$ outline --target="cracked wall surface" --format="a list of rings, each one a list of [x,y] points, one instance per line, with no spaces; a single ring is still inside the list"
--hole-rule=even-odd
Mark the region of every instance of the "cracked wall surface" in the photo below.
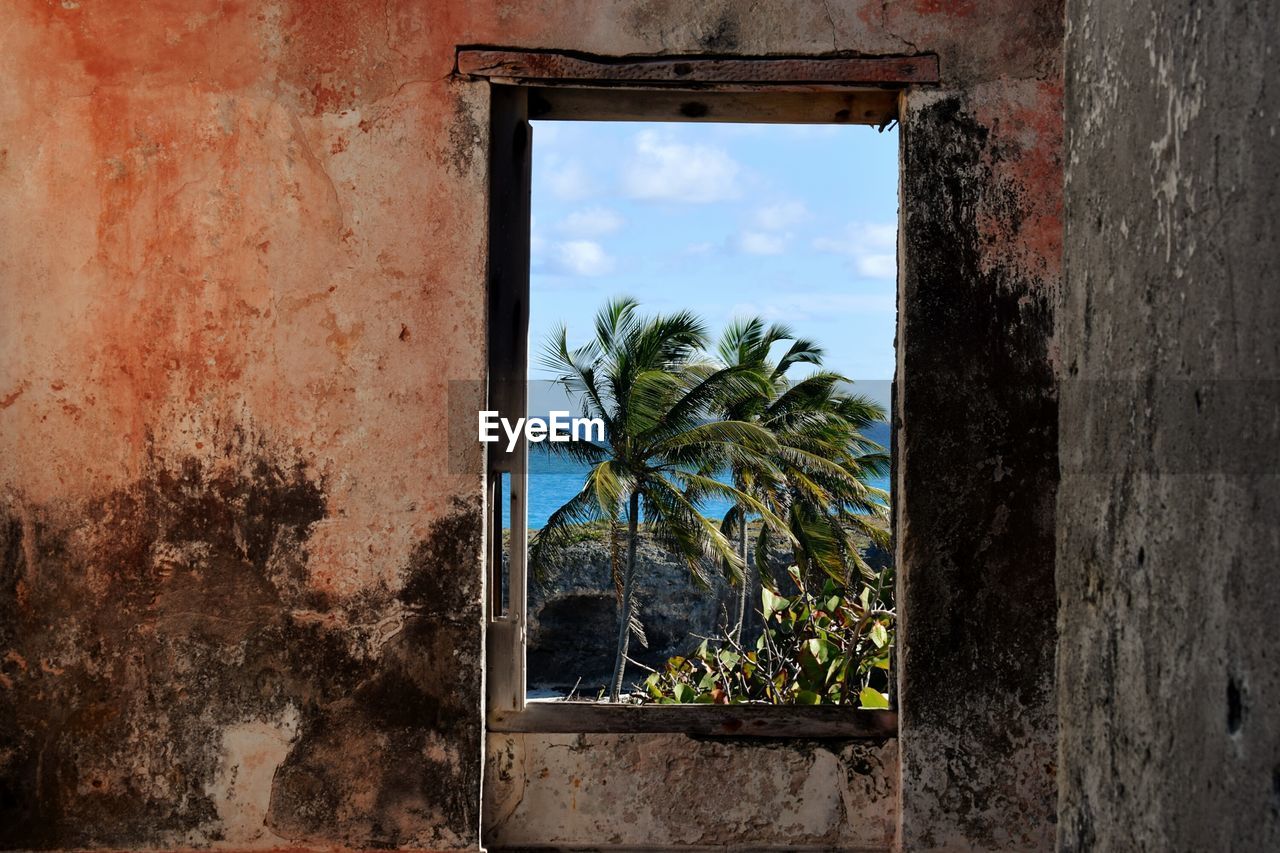
[[[1043,845],[1044,833],[1008,834],[1007,826],[1043,827],[1052,788],[1039,763],[1055,723],[1042,650],[1053,553],[1043,547],[1053,481],[1045,472],[1043,379],[1052,319],[1043,304],[1057,283],[1061,7],[1050,0],[747,3],[742,0],[541,0],[535,3],[263,0],[166,3],[15,0],[0,31],[0,371],[0,844],[3,848],[245,846],[474,848],[479,844],[482,758],[482,458],[448,443],[448,411],[478,408],[484,357],[488,90],[452,76],[456,45],[483,44],[621,54],[773,55],[938,53],[943,85],[908,97],[903,155],[956,173],[903,184],[908,249],[903,292],[922,295],[920,319],[940,323],[942,350],[905,340],[900,417],[928,410],[910,378],[943,371],[918,389],[946,396],[961,382],[989,407],[935,429],[971,470],[967,477],[903,432],[901,471],[920,519],[900,528],[900,557],[920,568],[904,577],[904,654],[922,676],[903,682],[901,833],[912,849]],[[1011,672],[988,687],[990,645],[974,627],[1000,609],[1017,614],[994,653]],[[958,373],[940,353],[982,344],[990,363]],[[846,841],[862,830],[835,810],[814,836]],[[968,509],[950,522],[939,511],[962,500]],[[1013,482],[1017,501],[993,496]]]
[[[1066,221],[1067,271],[1060,316],[1063,376],[1061,419],[1063,478],[1058,515],[1059,687],[1061,722],[1060,849],[1280,850],[1280,648],[1275,631],[1280,600],[1275,571],[1280,554],[1280,227],[1275,190],[1280,184],[1280,94],[1275,73],[1280,7],[1267,3],[1201,4],[1179,0],[1148,0],[1127,4],[1070,0],[1068,46]]]
[[[485,834],[489,844],[514,847],[537,845],[652,847],[677,849],[726,847],[748,840],[756,848],[877,850],[891,847],[896,830],[898,770],[896,742],[824,741],[800,742],[691,738],[680,735],[490,735],[486,771]]]
[[[968,93],[928,93],[912,99],[903,120],[903,241],[897,405],[899,424],[895,517],[898,546],[901,666],[902,840],[906,849],[1028,850],[1052,847],[1057,700],[1054,688],[1054,507],[1057,467],[1056,395],[1051,338],[1060,267],[1061,81],[1048,79],[1002,84]]]

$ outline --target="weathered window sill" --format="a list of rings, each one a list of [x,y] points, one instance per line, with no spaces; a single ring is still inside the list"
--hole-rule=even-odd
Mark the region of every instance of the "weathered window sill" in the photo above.
[[[488,716],[488,729],[493,732],[514,733],[668,733],[709,736],[788,738],[888,739],[897,736],[897,712],[890,710],[871,710],[832,706],[704,705],[633,705],[586,702],[531,702],[521,711],[491,711]]]

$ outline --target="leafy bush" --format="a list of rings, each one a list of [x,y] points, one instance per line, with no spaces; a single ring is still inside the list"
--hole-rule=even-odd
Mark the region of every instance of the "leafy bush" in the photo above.
[[[888,709],[891,699],[891,652],[894,641],[894,613],[892,609],[892,569],[887,569],[857,581],[857,588],[825,577],[820,592],[815,594],[794,565],[788,572],[796,591],[788,596],[765,587],[761,596],[763,629],[752,650],[744,649],[731,631],[720,637],[704,640],[692,656],[670,658],[664,668],[645,679],[638,701],[665,704],[694,703],[734,704],[754,702],[776,704],[828,704]]]

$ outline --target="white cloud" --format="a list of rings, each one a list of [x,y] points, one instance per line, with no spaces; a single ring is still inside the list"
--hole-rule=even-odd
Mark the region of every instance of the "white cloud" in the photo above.
[[[897,226],[892,223],[849,223],[844,230],[843,234],[835,238],[823,237],[815,238],[813,244],[815,248],[824,251],[855,256],[872,252],[892,249],[896,246]]]
[[[536,217],[530,216],[530,242],[531,256],[536,257],[540,255],[545,249],[546,245],[546,240],[539,228],[539,224]]]
[[[716,248],[716,244],[709,241],[703,241],[690,244],[683,249],[681,254],[688,256],[699,256],[711,254]]]
[[[897,226],[892,223],[850,223],[838,237],[816,237],[811,244],[820,251],[850,256],[858,273],[867,278],[894,279],[897,271],[896,256]]]
[[[856,268],[860,275],[868,278],[887,279],[892,279],[896,277],[897,270],[896,255],[892,254],[867,254],[859,256],[854,259]]]
[[[754,215],[754,221],[757,227],[764,230],[776,231],[785,229],[801,222],[808,216],[808,210],[802,202],[796,201],[789,201],[758,208]]]
[[[756,255],[774,255],[781,254],[784,250],[787,236],[771,233],[748,231],[741,234],[738,239],[739,249],[744,253]]]
[[[621,228],[624,223],[623,218],[613,210],[598,205],[572,212],[559,223],[558,228],[561,232],[577,237],[589,237],[600,236],[615,232]]]
[[[723,149],[706,145],[681,143],[652,131],[644,131],[635,138],[635,155],[623,170],[623,189],[632,198],[690,203],[706,203],[732,199],[739,195],[737,184],[739,166]]]
[[[552,248],[550,267],[552,271],[571,275],[591,277],[605,275],[614,269],[614,259],[608,255],[600,244],[589,240],[572,240],[557,244]]]
[[[550,157],[546,168],[541,177],[552,194],[558,199],[572,201],[590,197],[595,191],[595,185],[581,164],[575,161],[563,161],[558,158]]]
[[[783,253],[794,236],[788,229],[808,217],[808,211],[804,204],[798,201],[787,201],[760,207],[755,210],[751,218],[754,227],[743,231],[737,236],[737,245],[739,250],[747,254],[760,255],[775,255]]]
[[[861,294],[810,292],[791,292],[758,302],[739,303],[733,307],[731,314],[738,316],[760,316],[764,318],[797,322],[832,319],[839,316],[877,314],[893,314],[896,310],[896,296],[891,293],[865,293]]]
[[[874,247],[887,249],[896,248],[897,243],[898,229],[896,223],[874,223],[863,226],[863,232],[869,244]]]
[[[539,149],[545,150],[547,146],[555,144],[561,140],[563,129],[563,123],[551,121],[544,121],[537,124],[534,131],[536,144]]]

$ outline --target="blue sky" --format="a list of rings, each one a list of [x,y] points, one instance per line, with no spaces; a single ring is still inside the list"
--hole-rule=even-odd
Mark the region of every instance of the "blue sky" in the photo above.
[[[897,134],[863,126],[728,125],[683,123],[534,122],[531,336],[531,378],[545,378],[536,366],[537,355],[549,331],[567,322],[571,344],[589,336],[591,317],[607,297],[631,294],[652,312],[689,308],[705,317],[716,334],[731,317],[756,314],[783,322],[827,347],[827,365],[860,382],[859,390],[879,399],[886,379],[892,378],[895,311],[895,242],[897,211]]]

